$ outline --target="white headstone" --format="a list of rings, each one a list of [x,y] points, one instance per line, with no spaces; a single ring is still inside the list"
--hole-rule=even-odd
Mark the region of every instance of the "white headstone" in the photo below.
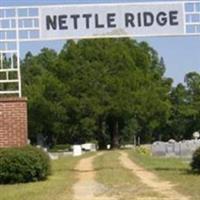
[[[81,146],[83,150],[88,151],[96,151],[96,145],[92,143],[84,143],[86,144],[82,144]]]
[[[74,145],[73,148],[73,156],[78,156],[82,155],[82,150],[81,145]]]
[[[111,149],[111,145],[109,143],[107,146],[108,151],[109,150]]]
[[[194,138],[197,139],[200,137],[200,133],[198,132],[194,132],[193,135]]]
[[[55,160],[59,159],[58,155],[50,153],[48,154],[51,160]]]
[[[86,144],[82,144],[81,146],[83,150],[87,151],[91,151],[91,143],[84,143]]]

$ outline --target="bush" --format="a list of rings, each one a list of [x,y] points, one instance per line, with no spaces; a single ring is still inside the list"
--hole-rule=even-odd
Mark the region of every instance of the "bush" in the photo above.
[[[194,152],[192,160],[191,165],[193,171],[196,172],[200,173],[200,148],[199,148]]]
[[[21,183],[37,181],[46,179],[49,174],[50,174],[50,161],[49,157],[43,150],[35,148],[36,147],[27,146],[29,147],[17,148],[0,149],[0,184],[6,184]]]
[[[145,147],[139,146],[141,147],[136,147],[136,152],[142,155],[149,155],[147,156],[151,155],[151,153],[150,149],[149,149],[146,147]]]

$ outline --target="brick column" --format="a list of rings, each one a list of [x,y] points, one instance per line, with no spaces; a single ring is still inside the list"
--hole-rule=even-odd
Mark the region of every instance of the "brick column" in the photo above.
[[[0,98],[0,148],[3,147],[21,147],[26,145],[27,143],[28,136],[27,132],[27,99],[25,98],[19,98],[16,97],[12,98]]]

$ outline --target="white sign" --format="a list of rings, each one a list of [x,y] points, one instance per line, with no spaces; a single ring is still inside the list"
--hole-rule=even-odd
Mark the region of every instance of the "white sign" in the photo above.
[[[153,36],[176,35],[184,35],[184,4],[179,2],[176,3],[153,3],[149,4],[145,3],[141,4],[136,3],[132,4],[108,4],[86,5],[82,5],[43,7],[40,8],[41,39],[61,39],[78,38],[109,37],[132,36]]]

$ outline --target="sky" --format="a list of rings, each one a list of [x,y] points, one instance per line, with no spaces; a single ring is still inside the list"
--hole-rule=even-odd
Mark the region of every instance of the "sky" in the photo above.
[[[164,59],[166,67],[166,71],[165,76],[170,77],[174,79],[174,86],[181,82],[182,84],[184,81],[184,77],[186,73],[194,71],[200,73],[200,36],[183,36],[181,37],[157,37],[135,38],[139,41],[147,41],[158,53],[160,57],[161,55]],[[124,0],[126,1],[120,0],[0,0],[0,6],[9,6],[34,5],[59,4],[63,4],[94,3],[98,3],[96,2],[104,3],[121,2],[119,3],[128,2],[142,2],[138,0]],[[22,59],[26,53],[30,50],[33,54],[37,54],[41,49],[45,47],[52,48],[58,51],[61,49],[65,41],[49,41],[43,42],[22,42],[20,45],[20,51]],[[151,0],[151,2],[160,1],[164,2],[166,0]],[[141,0],[146,1],[148,0]],[[191,1],[187,0],[185,1]]]

